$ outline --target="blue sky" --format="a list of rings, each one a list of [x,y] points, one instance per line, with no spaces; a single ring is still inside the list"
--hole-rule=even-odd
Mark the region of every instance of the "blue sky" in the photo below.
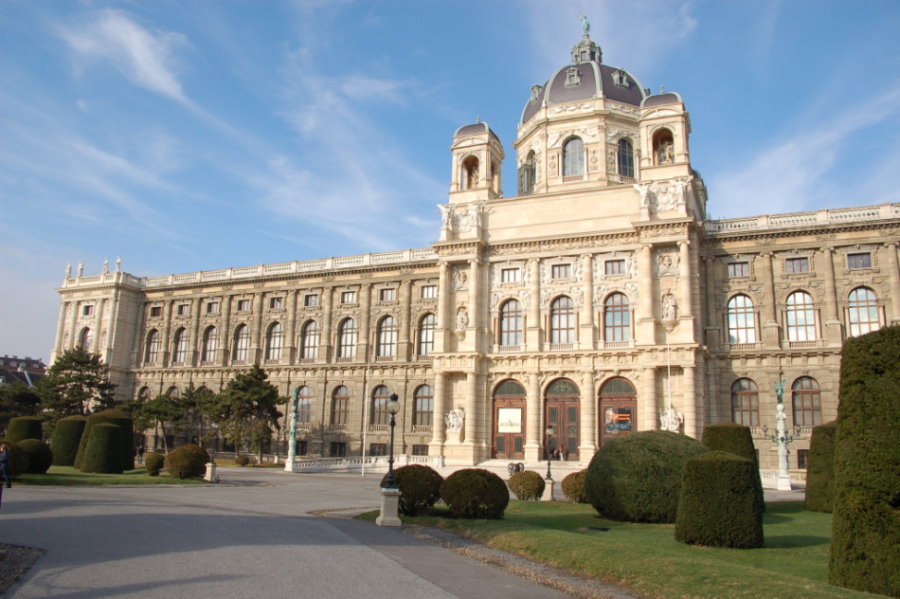
[[[85,263],[85,274],[98,274],[103,260],[121,256],[123,271],[145,276],[426,246],[435,240],[449,182],[449,146],[454,129],[480,118],[489,123],[506,147],[504,192],[515,194],[514,140],[517,122],[532,85],[542,83],[564,63],[581,34],[580,13],[588,16],[606,63],[630,70],[647,88],[681,92],[692,118],[691,159],[710,189],[710,215],[721,218],[900,201],[895,175],[900,163],[900,6],[895,0],[815,1],[542,0],[266,1],[57,1],[1,0],[0,5],[0,315],[0,354],[50,358],[58,313],[57,293],[67,263]]]

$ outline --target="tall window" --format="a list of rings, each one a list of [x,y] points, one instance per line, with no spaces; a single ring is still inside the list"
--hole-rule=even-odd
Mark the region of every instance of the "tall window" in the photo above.
[[[462,189],[473,189],[479,186],[479,160],[474,156],[469,156],[463,161],[462,178]]]
[[[849,332],[850,336],[857,336],[880,329],[877,299],[875,294],[871,289],[864,287],[860,287],[853,290],[849,295],[848,317],[849,321]]]
[[[574,343],[575,337],[575,313],[573,300],[567,296],[560,296],[550,304],[550,344],[569,344]]]
[[[536,175],[535,162],[535,153],[532,149],[528,154],[525,161],[520,170],[520,176],[519,191],[520,195],[525,195],[533,193]]]
[[[391,316],[385,316],[379,323],[377,329],[377,344],[376,349],[378,357],[394,357],[396,353],[397,338],[398,330],[395,319]]]
[[[206,362],[211,362],[215,360],[216,352],[218,348],[218,329],[214,326],[210,326],[205,330],[203,339],[201,361]]]
[[[822,424],[820,388],[816,380],[810,377],[800,377],[793,383],[792,388],[793,417],[794,425],[799,426],[816,426]]]
[[[629,341],[631,332],[630,325],[630,307],[628,299],[624,294],[616,292],[608,296],[604,303],[604,340],[608,342],[614,342]]]
[[[789,341],[814,341],[817,337],[815,308],[812,297],[808,293],[801,291],[796,291],[787,298],[786,313],[787,337]]]
[[[339,358],[353,358],[355,354],[355,350],[357,341],[357,330],[355,322],[352,318],[347,318],[339,324],[338,333],[338,342],[337,353]]]
[[[583,141],[578,137],[573,137],[566,141],[563,147],[563,177],[569,177],[582,176],[584,173],[584,154]]]
[[[436,318],[434,314],[428,313],[420,320],[418,342],[418,356],[425,356],[430,355],[434,349],[434,336],[436,328]]]
[[[433,391],[429,384],[419,386],[415,391],[414,396],[414,403],[413,424],[416,426],[428,427],[433,425]]]
[[[754,427],[759,425],[758,389],[756,384],[751,380],[746,378],[742,378],[735,381],[731,388],[731,394],[733,418],[734,422],[745,426]]]
[[[313,391],[309,386],[305,385],[299,388],[297,407],[297,423],[309,423],[311,419],[312,405],[314,396]]]
[[[348,421],[350,393],[349,388],[341,384],[334,390],[332,399],[331,420],[331,425],[346,425]]]
[[[654,133],[653,138],[653,144],[654,160],[656,165],[670,164],[674,162],[674,139],[671,130],[665,128],[661,128]]]
[[[499,342],[501,346],[521,346],[522,340],[523,320],[520,302],[511,298],[501,306],[499,316],[499,333],[500,337]]]
[[[173,345],[173,363],[184,363],[186,359],[188,341],[187,330],[184,328],[179,328],[175,333]]]
[[[250,340],[249,327],[245,324],[241,324],[236,328],[234,335],[234,340],[232,354],[232,360],[236,362],[242,362],[247,360]]]
[[[79,336],[79,340],[78,344],[84,351],[89,353],[92,351],[93,341],[93,335],[92,331],[89,327],[85,327],[81,332]]]
[[[756,342],[755,318],[753,302],[747,295],[740,294],[734,296],[728,301],[727,308],[727,317],[728,339],[730,344],[747,344]]]
[[[618,141],[617,148],[617,171],[620,176],[634,178],[634,167],[633,148],[630,139],[623,138]]]
[[[268,329],[266,340],[265,360],[281,360],[282,352],[284,338],[283,327],[279,322],[274,322]]]
[[[319,328],[316,321],[311,320],[303,325],[301,332],[301,359],[312,360],[316,359],[320,340]]]
[[[371,425],[388,425],[390,421],[390,414],[387,409],[387,404],[390,399],[390,393],[388,388],[383,385],[379,385],[374,389],[372,394],[371,421]]]
[[[159,330],[153,329],[148,334],[146,342],[144,359],[145,363],[152,364],[156,363],[158,356],[160,340]]]

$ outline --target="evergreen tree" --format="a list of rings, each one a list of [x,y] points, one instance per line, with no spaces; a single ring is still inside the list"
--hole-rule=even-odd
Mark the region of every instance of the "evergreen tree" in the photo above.
[[[93,412],[111,408],[115,404],[114,395],[115,385],[109,381],[109,369],[98,354],[89,353],[78,347],[65,351],[52,365],[47,374],[38,384],[38,392],[42,400],[42,408],[49,413],[51,421],[70,415],[88,415]]]
[[[277,408],[278,404],[286,402],[286,398],[279,396],[277,388],[267,381],[269,375],[256,363],[249,372],[237,374],[228,384],[219,396],[219,400],[212,411],[225,436],[238,447],[246,440],[261,458],[264,450],[271,441],[273,428],[280,429],[278,419],[283,415]]]
[[[141,424],[150,423],[159,424],[162,432],[165,452],[169,453],[168,440],[168,433],[176,429],[185,417],[184,405],[180,397],[164,394],[160,394],[140,406],[138,411]]]
[[[10,419],[21,416],[29,416],[38,414],[41,400],[35,389],[30,387],[19,381],[0,385],[0,430],[6,430]]]

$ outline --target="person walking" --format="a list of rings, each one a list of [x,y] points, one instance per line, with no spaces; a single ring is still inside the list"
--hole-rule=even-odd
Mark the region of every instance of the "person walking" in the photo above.
[[[5,483],[7,488],[11,488],[11,476],[9,466],[9,449],[8,445],[4,443],[5,444],[0,444],[0,484]]]

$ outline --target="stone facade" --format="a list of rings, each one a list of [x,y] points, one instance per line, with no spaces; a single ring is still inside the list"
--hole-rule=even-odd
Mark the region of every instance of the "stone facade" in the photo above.
[[[237,372],[258,361],[286,397],[302,387],[299,437],[308,455],[340,455],[381,450],[389,437],[382,403],[389,392],[400,395],[397,452],[441,457],[446,464],[473,464],[495,458],[533,463],[551,453],[585,464],[601,444],[629,431],[665,428],[698,437],[706,424],[734,420],[752,426],[763,467],[775,467],[775,445],[765,437],[775,425],[775,383],[783,379],[789,426],[797,426],[792,467],[802,467],[810,426],[836,418],[840,351],[844,338],[900,321],[900,204],[712,221],[706,217],[706,190],[689,157],[690,119],[678,93],[649,94],[628,71],[602,64],[599,49],[586,35],[572,51],[572,63],[558,70],[544,86],[535,86],[524,109],[515,142],[518,194],[501,196],[502,143],[484,122],[460,127],[453,137],[449,201],[439,206],[442,226],[431,248],[143,278],[116,270],[88,276],[68,273],[59,291],[61,303],[55,355],[77,344],[88,344],[106,360],[123,399],[181,391],[190,383],[217,391]]]

